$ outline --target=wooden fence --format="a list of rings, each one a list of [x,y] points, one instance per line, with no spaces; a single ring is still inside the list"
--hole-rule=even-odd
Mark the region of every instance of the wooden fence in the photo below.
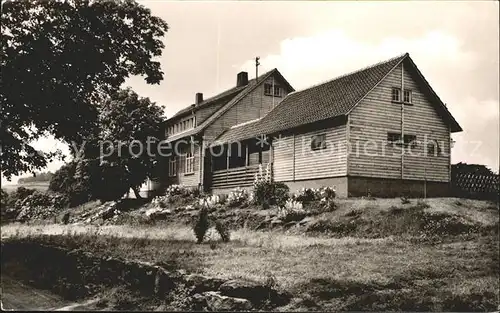
[[[453,196],[459,197],[479,199],[490,200],[498,200],[500,189],[499,185],[500,183],[500,177],[496,174],[487,174],[465,173],[457,173],[452,175],[451,180],[451,185]]]

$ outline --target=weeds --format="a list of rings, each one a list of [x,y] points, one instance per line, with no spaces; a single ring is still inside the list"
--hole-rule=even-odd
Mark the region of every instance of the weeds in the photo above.
[[[218,220],[215,223],[215,227],[221,238],[223,242],[229,242],[230,240],[230,234],[229,230],[224,224],[224,223]]]
[[[422,199],[418,199],[417,202],[416,208],[423,209],[430,208],[430,206],[426,201]]]
[[[401,197],[401,202],[403,205],[406,204],[410,204],[411,202],[406,196],[402,196],[404,197]]]

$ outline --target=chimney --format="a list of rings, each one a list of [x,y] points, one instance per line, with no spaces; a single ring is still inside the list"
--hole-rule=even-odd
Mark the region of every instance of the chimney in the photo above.
[[[237,74],[237,87],[239,87],[246,86],[248,83],[248,73],[246,72],[241,72]]]
[[[196,93],[195,104],[197,105],[201,103],[202,101],[203,103],[203,93]]]

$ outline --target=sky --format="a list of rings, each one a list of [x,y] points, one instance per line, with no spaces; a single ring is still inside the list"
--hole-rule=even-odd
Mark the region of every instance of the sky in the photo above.
[[[451,135],[456,142],[452,151],[452,163],[462,162],[483,164],[498,172],[499,160],[499,7],[498,1],[415,1],[409,2],[397,1],[339,1],[295,2],[279,1],[236,2],[228,1],[201,2],[191,1],[154,1],[138,1],[168,23],[170,28],[164,39],[166,47],[160,60],[165,79],[158,85],[147,85],[142,77],[130,77],[123,86],[130,86],[140,95],[149,98],[164,107],[166,116],[170,117],[177,111],[193,103],[197,92],[202,92],[205,99],[234,86],[238,72],[247,70],[250,79],[255,77],[254,57],[260,56],[259,74],[276,67],[297,91],[361,68],[408,52],[427,80],[465,131]],[[59,148],[67,152],[67,147],[51,138],[43,138],[34,146],[47,152]],[[47,170],[54,171],[62,165],[61,160],[49,164]]]

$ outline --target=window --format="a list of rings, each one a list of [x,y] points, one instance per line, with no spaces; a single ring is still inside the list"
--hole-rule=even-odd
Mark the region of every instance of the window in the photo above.
[[[392,90],[392,97],[391,97],[393,102],[401,102],[401,89],[396,87],[393,87]],[[408,89],[405,89],[403,93],[403,102],[406,104],[411,104],[412,102],[412,91]]]
[[[395,102],[400,102],[401,100],[401,92],[400,88],[392,88],[392,101]]]
[[[404,90],[403,101],[406,103],[412,103],[412,94],[411,90]]]
[[[387,140],[388,144],[393,145],[397,145],[402,146],[401,135],[400,133],[395,133],[389,132],[387,135]],[[406,147],[410,146],[413,148],[417,146],[417,142],[416,137],[415,135],[406,135],[405,133],[404,138],[404,146]]]
[[[433,156],[438,156],[441,154],[441,150],[439,144],[436,140],[433,140],[433,141],[427,144],[427,154]]]
[[[193,151],[191,151],[187,153],[185,157],[185,165],[184,172],[185,174],[189,174],[194,173],[194,156],[192,152]]]
[[[401,134],[399,133],[388,133],[387,136],[387,142],[390,144],[400,144],[401,142]]]
[[[280,86],[276,86],[275,84],[274,89],[274,96],[281,97],[281,88]]]
[[[415,135],[404,135],[404,142],[405,146],[412,146],[410,147],[415,148],[417,146],[417,142],[416,137]]]
[[[326,147],[326,134],[322,134],[318,135],[312,136],[311,141],[311,148],[312,150],[316,150],[325,149]]]
[[[170,177],[174,177],[177,176],[177,172],[176,159],[177,158],[173,157],[169,159],[169,175]]]
[[[270,84],[266,83],[265,85],[264,83],[264,94],[267,95],[273,95],[272,90],[272,84]]]

